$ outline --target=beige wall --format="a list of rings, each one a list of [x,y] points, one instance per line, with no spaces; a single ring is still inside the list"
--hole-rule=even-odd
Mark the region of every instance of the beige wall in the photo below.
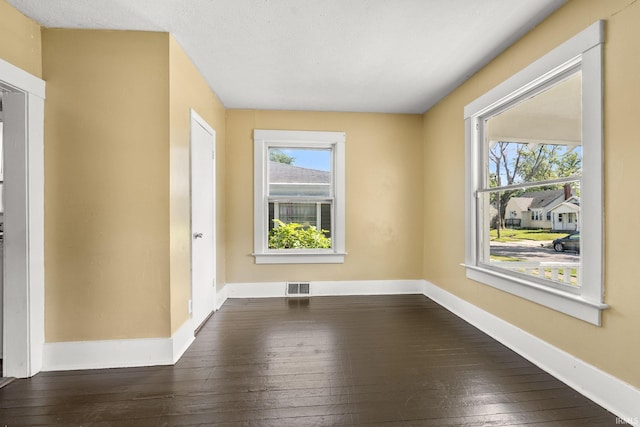
[[[191,297],[190,247],[191,243],[190,220],[190,109],[193,108],[216,132],[216,183],[217,201],[216,205],[217,257],[217,274],[218,292],[225,283],[225,193],[225,109],[176,41],[170,37],[170,154],[170,207],[171,293],[171,328],[173,333],[189,318],[188,302]]]
[[[227,115],[227,260],[227,282],[261,282],[299,280],[360,280],[421,279],[422,251],[422,116],[414,115],[228,110]],[[253,129],[346,131],[346,248],[348,253],[344,264],[304,265],[256,265],[252,255],[253,247]]]
[[[425,211],[424,277],[431,282],[597,367],[635,386],[640,386],[640,366],[636,357],[640,352],[640,292],[636,243],[640,238],[636,212],[640,206],[636,188],[640,178],[640,146],[637,142],[637,104],[640,97],[640,62],[637,57],[640,49],[640,4],[632,0],[573,0],[566,5],[437,105],[424,116],[424,137],[425,201],[439,201]],[[465,279],[465,270],[459,265],[464,259],[464,226],[441,226],[445,224],[464,224],[464,144],[463,109],[465,105],[598,19],[606,19],[606,41],[604,50],[605,98],[605,262],[605,301],[612,307],[603,313],[603,327],[597,327],[489,287]]]
[[[0,0],[0,58],[38,77],[42,78],[42,59],[41,36],[40,26],[36,23],[23,15],[10,5],[4,0]]]
[[[51,342],[151,337],[167,337],[170,333],[169,252],[169,34],[159,33],[43,29],[43,76],[47,83],[47,98],[45,108],[45,306],[46,340]]]

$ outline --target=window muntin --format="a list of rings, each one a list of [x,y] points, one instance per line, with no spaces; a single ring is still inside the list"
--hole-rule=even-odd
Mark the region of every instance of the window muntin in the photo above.
[[[601,323],[601,310],[608,307],[603,301],[602,139],[602,45],[604,38],[604,21],[599,21],[477,99],[465,107],[466,171],[466,226],[465,263],[467,277],[597,325]],[[559,259],[566,254],[579,257],[578,267],[551,274],[547,265],[533,273],[495,264],[504,260],[492,259],[493,251],[491,228],[492,218],[497,218],[495,199],[503,196],[504,205],[514,200],[506,211],[505,222],[524,228],[525,222],[533,217],[530,210],[519,205],[515,199],[524,193],[544,190],[560,190],[562,203],[548,209],[541,203],[543,221],[550,221],[553,227],[576,227],[579,244],[575,245],[576,238],[567,239],[567,246],[578,249],[556,254]],[[499,172],[490,170],[489,149],[499,141],[512,143],[511,154],[503,158],[507,164],[517,158],[517,148],[546,146],[545,151],[557,146],[558,159],[573,155],[580,165],[571,173],[549,173],[538,176],[531,175],[498,182]],[[568,125],[561,129],[556,124],[570,122],[557,109],[568,101],[563,99],[549,103],[539,103],[547,90],[564,84],[578,88],[580,98],[579,125]],[[511,128],[500,123],[500,116],[514,115],[527,100],[556,111],[552,118],[528,114],[523,120],[510,120]],[[579,129],[579,138],[572,137]]]
[[[319,132],[255,130],[254,135],[255,201],[254,214],[254,254],[257,263],[343,262],[344,256],[344,148],[345,134],[341,132]],[[284,240],[275,235],[279,231],[287,233],[291,226],[292,233],[300,232],[300,238],[287,234]],[[313,234],[311,239],[307,233],[317,233],[322,235]]]

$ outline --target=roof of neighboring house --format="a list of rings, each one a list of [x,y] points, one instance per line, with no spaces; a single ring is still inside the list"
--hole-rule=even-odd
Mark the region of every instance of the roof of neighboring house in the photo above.
[[[567,212],[580,212],[580,200],[577,196],[573,196],[568,199],[564,201],[550,210],[551,211],[557,211],[558,213]]]
[[[510,198],[510,202],[516,203],[516,205],[521,211],[525,211],[529,209],[536,209],[548,207],[553,202],[564,195],[564,189],[560,189],[558,190],[547,190],[526,192],[517,197]]]
[[[293,184],[308,183],[315,183],[322,184],[331,182],[331,172],[313,169],[310,169],[282,163],[270,161],[269,164],[269,182],[274,183],[289,183]]]
[[[550,190],[535,192],[536,193],[531,203],[530,208],[542,208],[546,207],[559,198],[564,196],[564,189],[558,190]]]

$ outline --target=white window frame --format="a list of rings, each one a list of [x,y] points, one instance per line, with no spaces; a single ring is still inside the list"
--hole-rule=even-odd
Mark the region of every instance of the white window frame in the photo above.
[[[603,301],[604,289],[603,226],[603,152],[602,46],[604,41],[604,21],[598,21],[466,106],[464,110],[466,151],[465,216],[466,229],[465,260],[466,273],[468,278],[513,294],[593,324],[601,326],[601,312],[608,307]],[[481,188],[485,165],[483,157],[483,121],[505,106],[551,81],[556,77],[577,66],[582,70],[583,88],[582,96],[583,102],[582,123],[583,149],[581,191],[582,222],[581,239],[581,274],[582,282],[578,293],[543,285],[500,269],[492,269],[480,263],[481,245],[480,239],[481,213],[477,191]]]
[[[256,264],[337,263],[344,263],[345,254],[345,146],[346,136],[345,132],[310,131],[266,130],[254,129],[254,254]],[[299,149],[309,148],[313,149],[330,148],[333,153],[333,218],[331,234],[332,242],[332,247],[328,249],[268,249],[268,193],[267,164],[269,157],[268,151],[270,147],[287,147]]]

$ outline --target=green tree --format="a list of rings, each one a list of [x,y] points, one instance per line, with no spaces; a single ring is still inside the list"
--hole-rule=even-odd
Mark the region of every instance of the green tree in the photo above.
[[[489,149],[489,159],[493,164],[493,169],[490,174],[490,185],[494,187],[527,182],[548,180],[571,176],[581,173],[581,157],[576,150],[568,151],[566,146],[546,144],[527,144],[504,141],[498,141]],[[496,227],[500,238],[500,229],[503,228],[507,202],[512,197],[518,196],[523,190],[508,190],[502,192],[498,195],[492,194],[491,203],[495,203],[499,216]],[[546,185],[535,189],[543,190],[562,188],[562,185]]]
[[[291,165],[295,161],[295,157],[290,156],[286,154],[280,150],[276,149],[272,149],[269,156],[271,161],[284,164]]]
[[[306,226],[296,223],[290,223],[286,224],[277,219],[273,219],[274,227],[269,233],[269,248],[274,249],[294,249],[317,248],[331,248],[331,238],[326,237],[325,233],[329,232],[325,230],[319,230],[314,226]]]

